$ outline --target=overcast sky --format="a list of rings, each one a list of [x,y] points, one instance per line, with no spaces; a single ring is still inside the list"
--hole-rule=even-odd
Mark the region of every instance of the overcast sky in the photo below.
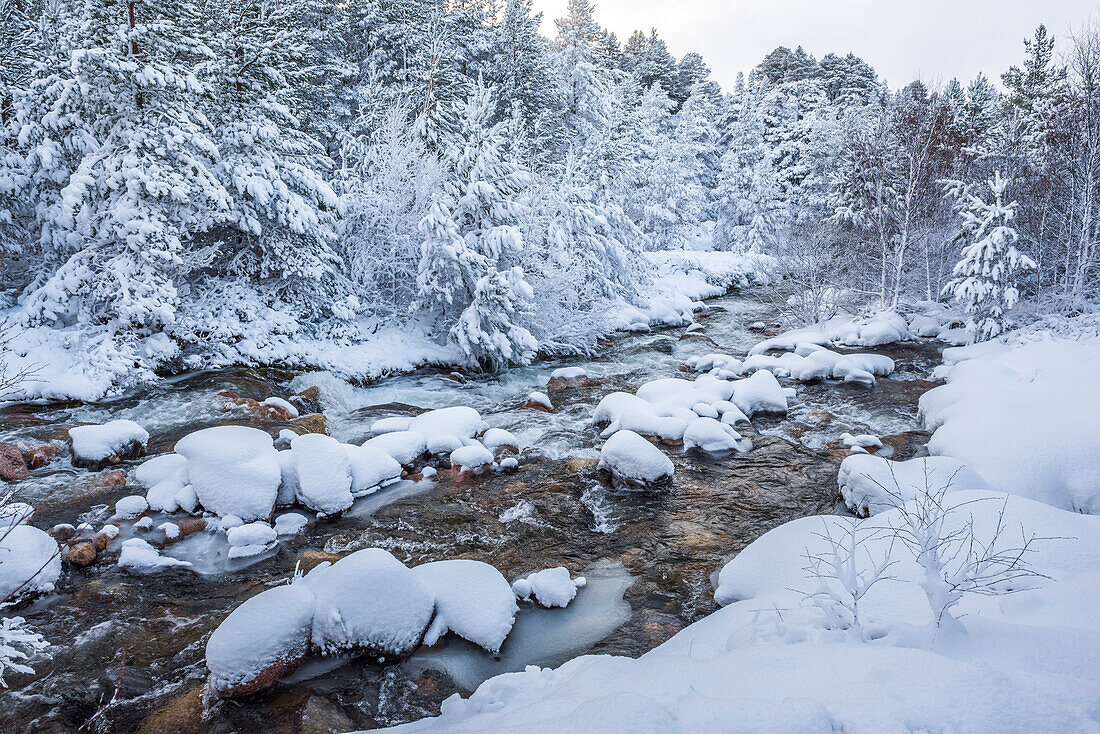
[[[1023,53],[1022,41],[1041,22],[1060,37],[1097,14],[1098,0],[595,0],[597,20],[625,40],[634,29],[656,28],[677,58],[692,50],[701,53],[724,88],[731,88],[738,71],[750,71],[767,52],[778,46],[802,46],[819,58],[830,51],[842,54],[851,51],[869,62],[894,88],[918,77],[928,81],[944,82],[955,76],[966,82],[981,71],[998,83],[1000,74],[1012,64],[1019,64]],[[563,15],[568,0],[534,0],[535,7],[544,12],[544,32],[554,36],[553,19]]]

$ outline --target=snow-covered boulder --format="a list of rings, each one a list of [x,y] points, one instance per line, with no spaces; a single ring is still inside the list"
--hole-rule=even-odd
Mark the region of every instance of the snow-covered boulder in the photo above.
[[[147,488],[146,500],[150,509],[159,512],[172,512],[178,509],[177,494],[189,483],[187,471],[188,460],[176,452],[155,457],[144,462],[130,473],[130,478],[139,485]]]
[[[277,541],[277,531],[265,522],[253,522],[229,528],[226,532],[230,549],[228,555],[230,559],[244,558],[261,554],[273,548]]]
[[[275,519],[274,530],[278,536],[286,536],[295,535],[301,532],[307,525],[309,521],[304,515],[295,512],[291,512],[280,515]]]
[[[422,434],[425,438],[428,450],[438,454],[447,453],[487,429],[488,426],[475,409],[465,406],[456,406],[427,411],[409,420],[408,430]],[[457,446],[452,442],[457,438]]]
[[[177,442],[175,451],[189,460],[187,470],[190,482],[199,501],[205,509],[219,515],[234,514],[245,520],[269,518],[275,504],[282,477],[278,455],[270,435],[260,430],[242,426],[219,426],[194,432]]]
[[[674,470],[671,460],[652,444],[637,433],[627,430],[621,430],[610,437],[602,448],[598,468],[607,472],[616,480],[627,485],[654,486],[671,480]]]
[[[145,497],[138,495],[130,495],[117,501],[115,505],[115,518],[122,520],[131,520],[140,516],[149,509],[149,504]]]
[[[351,474],[351,492],[354,497],[365,496],[400,478],[402,473],[402,466],[397,460],[380,449],[368,446],[356,446],[344,443],[343,447],[347,455]]]
[[[495,428],[490,428],[481,436],[480,441],[486,448],[496,454],[505,449],[515,452],[519,452],[519,442],[515,435],[506,430]]]
[[[143,539],[133,538],[122,542],[120,555],[117,564],[120,568],[137,573],[143,574],[156,573],[167,568],[178,567],[190,567],[192,563],[167,556],[163,556],[158,549]]]
[[[402,656],[420,644],[435,609],[434,593],[405,566],[384,549],[371,548],[355,552],[329,567],[319,567],[310,573],[307,580],[317,599],[312,631],[312,643],[324,653],[354,652],[365,653],[379,657]]]
[[[362,447],[375,449],[387,454],[403,466],[411,466],[427,452],[427,440],[423,433],[416,431],[405,430],[389,432],[376,436],[362,443]]]
[[[747,378],[733,383],[733,395],[730,399],[745,415],[751,418],[758,413],[787,413],[787,402],[788,392],[782,388],[773,374],[767,371],[759,371]]]
[[[972,469],[956,459],[942,456],[926,457],[897,462],[873,454],[857,453],[844,458],[838,473],[838,482],[845,504],[856,514],[864,516],[880,513],[912,499],[927,490],[934,493],[944,490],[951,492],[973,490],[990,490],[988,484]]]
[[[0,600],[12,602],[52,591],[61,573],[61,558],[57,541],[43,530],[24,524],[16,524],[0,530]]]
[[[550,398],[544,392],[538,391],[533,391],[528,396],[526,406],[527,407],[547,412],[552,412],[554,408]]]
[[[409,425],[412,419],[406,416],[396,416],[377,420],[372,423],[370,429],[372,436],[377,436],[382,434],[409,430]]]
[[[72,443],[72,462],[74,466],[98,470],[108,465],[135,458],[143,454],[149,439],[149,433],[135,422],[128,420],[115,420],[105,424],[80,426],[69,429],[69,436]]]
[[[493,453],[480,443],[476,442],[470,445],[463,446],[451,452],[450,459],[452,467],[465,471],[480,473],[493,464],[495,458]]]
[[[0,507],[0,532],[7,528],[17,525],[28,524],[35,514],[35,509],[32,505],[22,502],[9,502]]]
[[[709,417],[700,417],[689,423],[683,435],[684,450],[698,449],[710,453],[720,453],[732,451],[747,452],[751,447],[751,442],[743,437],[729,425]]]
[[[424,639],[424,645],[434,645],[446,632],[451,632],[493,653],[497,653],[511,629],[518,609],[512,589],[502,574],[493,566],[479,561],[460,559],[423,564],[412,569],[413,574],[435,594],[436,613]]]
[[[332,515],[348,509],[353,503],[351,470],[347,453],[340,442],[323,434],[305,434],[293,440],[291,450],[294,460],[298,484],[296,499],[298,503],[323,515]]]
[[[281,418],[289,417],[291,419],[299,417],[299,412],[296,406],[284,399],[274,396],[272,396],[260,402],[261,406],[271,409],[274,417]]]
[[[576,596],[578,590],[586,585],[586,579],[582,577],[572,578],[568,570],[562,566],[538,571],[516,580],[511,588],[515,596],[522,600],[536,602],[545,608],[565,608]]]
[[[210,688],[220,697],[234,697],[250,694],[266,688],[296,668],[309,653],[315,602],[314,594],[304,582],[269,589],[247,600],[231,613],[215,630],[207,642],[205,656],[210,675]]]

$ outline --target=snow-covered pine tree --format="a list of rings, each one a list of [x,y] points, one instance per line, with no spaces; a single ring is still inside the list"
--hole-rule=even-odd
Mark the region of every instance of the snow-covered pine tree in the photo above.
[[[565,116],[565,137],[575,145],[584,146],[586,141],[608,126],[613,115],[610,99],[615,84],[614,73],[600,63],[596,53],[605,34],[593,18],[594,6],[587,0],[569,0],[566,16],[555,21],[558,30],[556,64],[564,92]]]
[[[0,250],[5,254],[22,249],[25,240],[29,239],[28,220],[33,211],[33,200],[23,195],[28,183],[23,155],[19,147],[16,108],[29,88],[40,49],[35,24],[20,2],[13,0],[0,0]]]
[[[79,26],[65,47],[70,63],[34,89],[40,96],[29,111],[48,110],[25,134],[31,146],[35,180],[57,186],[64,182],[57,198],[45,197],[39,215],[49,246],[66,261],[24,300],[28,316],[39,321],[101,325],[109,339],[99,342],[113,358],[145,369],[157,360],[148,349],[140,350],[135,340],[158,332],[176,319],[178,274],[191,266],[188,240],[212,227],[229,207],[227,192],[213,171],[217,151],[202,111],[208,88],[196,74],[199,64],[211,58],[210,49],[193,36],[202,23],[192,0],[147,0],[111,3],[86,0],[79,9]],[[67,175],[57,166],[71,161],[76,167]],[[53,157],[60,137],[61,162]]]
[[[323,174],[332,167],[318,142],[305,134],[292,110],[301,102],[293,93],[314,78],[309,47],[300,42],[306,2],[297,0],[272,3],[261,0],[225,0],[208,20],[215,29],[214,42],[216,58],[209,71],[218,84],[211,117],[215,120],[220,159],[215,172],[231,195],[231,208],[224,222],[229,231],[218,232],[223,256],[217,262],[224,275],[250,279],[258,286],[268,287],[280,298],[305,310],[302,314],[314,319],[324,313],[327,303],[338,297],[333,276],[334,213],[340,202]]]
[[[535,296],[520,267],[514,267],[502,272],[491,266],[477,283],[471,303],[462,313],[457,324],[451,330],[452,336],[466,354],[484,368],[495,370],[514,364],[529,364],[537,353],[538,343],[528,330],[517,323]]]
[[[962,220],[962,237],[965,241],[960,260],[953,269],[954,278],[946,285],[944,292],[966,308],[968,318],[966,326],[971,342],[987,340],[1001,334],[1009,325],[1007,314],[1016,304],[1019,298],[1016,282],[1017,273],[1035,268],[1034,262],[1016,249],[1018,234],[1012,225],[1018,205],[1016,201],[1005,202],[1008,182],[996,171],[994,177],[987,182],[991,199],[987,201],[969,190],[961,182],[949,182],[948,192],[956,197]]]
[[[423,312],[449,329],[471,302],[476,284],[488,267],[486,259],[469,249],[459,233],[449,208],[440,201],[435,201],[418,226],[421,237],[420,255],[417,278],[417,294],[410,310]]]

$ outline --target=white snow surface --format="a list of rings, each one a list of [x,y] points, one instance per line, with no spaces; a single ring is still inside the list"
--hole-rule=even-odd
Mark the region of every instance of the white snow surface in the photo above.
[[[621,430],[609,437],[601,449],[598,467],[611,473],[613,477],[629,484],[651,485],[671,478],[674,470],[671,460],[659,449],[637,433],[627,430]]]
[[[516,580],[511,587],[514,596],[526,601],[533,601],[546,608],[565,608],[576,597],[578,589],[586,584],[585,577],[571,578],[569,570],[561,566],[538,571]]]
[[[175,451],[188,459],[188,479],[204,509],[219,515],[233,514],[245,520],[262,519],[269,517],[275,504],[282,477],[278,455],[270,435],[261,430],[242,426],[217,426],[192,433],[177,441]]]
[[[138,495],[131,495],[122,498],[115,503],[115,517],[119,519],[128,520],[134,519],[141,515],[149,508],[149,504],[145,497]]]
[[[410,466],[427,451],[427,441],[423,433],[415,431],[404,430],[384,433],[368,440],[363,444],[363,448],[370,448],[381,451],[391,457],[403,466]]]
[[[424,639],[424,645],[434,645],[446,632],[451,632],[493,653],[497,653],[513,626],[518,609],[512,589],[502,574],[491,565],[474,560],[456,559],[423,564],[412,569],[413,574],[435,594],[435,615]]]
[[[926,491],[936,494],[942,490],[953,492],[990,489],[987,483],[972,469],[956,459],[943,456],[932,456],[897,462],[875,455],[864,453],[849,455],[841,464],[838,475],[838,482],[845,504],[855,513],[862,516],[879,513],[896,507],[899,503],[908,501]]]
[[[295,418],[299,416],[299,412],[297,408],[287,400],[278,397],[272,396],[261,402],[261,405],[271,407],[279,408],[287,412],[290,416]]]
[[[149,433],[134,421],[119,419],[100,425],[77,426],[69,429],[68,433],[72,443],[72,449],[74,457],[93,462],[97,462],[119,454],[130,444],[137,443],[144,446],[148,443]]]
[[[747,452],[751,447],[751,443],[729,425],[709,417],[699,417],[690,422],[683,434],[683,443],[685,451],[697,448],[708,453],[720,453],[734,451]]]
[[[22,598],[52,591],[61,574],[61,562],[58,544],[48,533],[29,525],[18,524],[0,529],[0,601],[14,601]]]
[[[137,538],[132,538],[122,542],[120,555],[117,564],[121,568],[134,572],[144,574],[155,573],[169,567],[190,567],[192,563],[171,557],[162,555],[158,549],[143,539]]]
[[[378,448],[367,446],[356,446],[344,443],[343,447],[347,455],[351,477],[351,492],[354,497],[364,496],[373,492],[382,486],[400,478],[402,471],[402,465],[391,456]]]
[[[291,448],[297,479],[296,499],[302,506],[326,515],[336,514],[350,508],[354,500],[352,492],[352,475],[348,453],[342,444],[330,436],[314,433],[299,436],[292,441]]]
[[[480,471],[494,462],[494,453],[481,444],[476,442],[470,445],[463,446],[451,452],[450,457],[451,465],[464,471]]]

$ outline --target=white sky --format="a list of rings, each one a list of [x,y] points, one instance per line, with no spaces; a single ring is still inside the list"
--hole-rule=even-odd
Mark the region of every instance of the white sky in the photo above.
[[[852,52],[868,61],[894,88],[917,78],[942,83],[956,76],[965,83],[981,71],[998,84],[1000,74],[1011,65],[1021,63],[1024,39],[1042,22],[1060,38],[1097,14],[1098,0],[595,0],[597,20],[625,41],[633,30],[656,27],[677,59],[689,50],[701,53],[723,88],[731,88],[738,71],[749,71],[768,52],[778,46],[802,46],[819,58],[829,52],[841,54]],[[553,19],[563,15],[568,0],[534,0],[535,8],[544,12],[544,32],[555,35]]]

